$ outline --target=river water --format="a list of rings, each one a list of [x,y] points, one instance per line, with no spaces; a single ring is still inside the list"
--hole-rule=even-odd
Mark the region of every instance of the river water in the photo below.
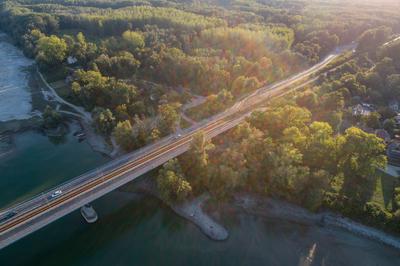
[[[99,215],[99,221],[91,225],[86,224],[78,211],[65,217],[0,251],[0,265],[91,265],[95,266],[108,265],[285,265],[330,265],[334,266],[345,265],[365,266],[386,265],[400,265],[400,251],[337,229],[322,228],[312,225],[304,225],[281,220],[265,218],[230,210],[223,213],[221,223],[228,229],[230,236],[227,241],[215,242],[210,240],[195,226],[177,216],[159,201],[151,197],[141,197],[123,190],[117,190],[96,201],[93,205]],[[54,141],[36,131],[28,131],[14,135],[14,151],[0,159],[0,206],[3,207],[16,201],[22,200],[102,164],[108,160],[99,154],[92,151],[86,142],[79,143],[72,135],[72,131],[61,141]],[[4,60],[11,64],[7,55],[12,53],[5,53],[0,59],[0,74],[4,69]]]

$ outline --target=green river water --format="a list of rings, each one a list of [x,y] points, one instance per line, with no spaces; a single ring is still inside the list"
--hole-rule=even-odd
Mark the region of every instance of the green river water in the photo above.
[[[279,265],[287,266],[296,265],[353,265],[357,266],[400,265],[400,251],[340,230],[298,224],[285,221],[263,218],[243,213],[228,210],[221,215],[221,222],[228,230],[230,235],[227,241],[215,242],[207,238],[197,227],[177,216],[159,201],[151,197],[138,197],[137,195],[117,190],[94,202],[93,205],[99,216],[99,221],[91,225],[86,224],[78,211],[72,213],[35,233],[0,251],[0,266],[25,265],[86,265],[90,266],[127,265]],[[14,151],[0,159],[0,206],[2,207],[27,198],[106,162],[108,159],[97,153],[93,152],[85,142],[80,143],[69,133],[61,143],[52,142],[47,137],[36,131],[27,131],[14,136]],[[2,71],[4,57],[0,57],[0,76]]]

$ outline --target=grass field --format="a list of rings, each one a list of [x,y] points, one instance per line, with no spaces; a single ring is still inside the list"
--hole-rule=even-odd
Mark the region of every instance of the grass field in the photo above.
[[[396,181],[396,178],[383,172],[379,172],[379,176],[377,182],[376,187],[372,201],[379,204],[384,207],[388,210],[390,211],[392,210],[393,200],[393,193]]]

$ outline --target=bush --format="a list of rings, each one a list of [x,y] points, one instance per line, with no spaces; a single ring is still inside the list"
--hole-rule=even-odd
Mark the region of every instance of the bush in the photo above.
[[[399,209],[400,209],[400,187],[396,187],[394,191],[393,200],[394,198],[394,206],[396,210]]]
[[[364,214],[367,222],[373,225],[382,226],[382,225],[386,226],[391,224],[393,217],[394,216],[380,205],[376,203],[372,202],[367,202],[364,207]]]

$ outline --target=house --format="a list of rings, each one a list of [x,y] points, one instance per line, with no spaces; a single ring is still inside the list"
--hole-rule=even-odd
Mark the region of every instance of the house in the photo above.
[[[76,58],[72,56],[68,56],[67,61],[67,62],[69,65],[73,65],[73,64],[77,63],[78,60]]]
[[[391,137],[389,133],[386,130],[382,129],[378,129],[375,131],[375,135],[380,138],[384,140],[387,144],[388,143],[391,141]]]
[[[389,102],[389,107],[392,111],[397,112],[399,111],[399,102],[397,100],[393,100]]]
[[[353,116],[367,116],[371,114],[374,110],[374,108],[369,104],[361,103],[363,104],[357,104],[357,105],[352,107],[352,112]]]

